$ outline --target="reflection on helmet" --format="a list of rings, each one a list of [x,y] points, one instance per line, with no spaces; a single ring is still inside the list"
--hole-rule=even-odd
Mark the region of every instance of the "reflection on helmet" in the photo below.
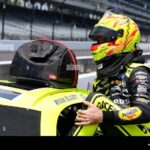
[[[118,54],[125,53],[131,53],[137,50],[138,45],[140,41],[140,32],[138,27],[136,23],[128,17],[120,14],[116,14],[111,12],[112,11],[106,11],[106,12],[104,15],[95,26],[94,29],[90,32],[89,37],[90,38],[95,41],[97,41],[97,43],[93,44],[90,51],[93,57],[94,61],[100,61],[104,60],[108,57]]]

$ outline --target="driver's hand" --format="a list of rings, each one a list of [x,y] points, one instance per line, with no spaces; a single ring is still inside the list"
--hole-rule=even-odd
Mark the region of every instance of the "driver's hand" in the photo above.
[[[101,110],[93,104],[87,101],[84,101],[84,104],[89,107],[88,108],[87,110],[81,110],[81,109],[77,111],[77,115],[75,120],[76,120],[75,124],[78,125],[84,125],[95,124],[102,123],[103,119],[103,114],[102,110]]]

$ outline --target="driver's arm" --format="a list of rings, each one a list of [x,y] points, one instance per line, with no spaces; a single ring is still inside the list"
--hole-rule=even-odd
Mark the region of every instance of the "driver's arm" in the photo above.
[[[118,111],[110,112],[103,111],[103,123],[110,123],[118,125],[135,124],[145,123],[150,122],[150,74],[148,70],[144,67],[140,67],[140,68],[133,72],[131,75],[129,82],[130,86],[131,100],[131,107],[129,108]]]

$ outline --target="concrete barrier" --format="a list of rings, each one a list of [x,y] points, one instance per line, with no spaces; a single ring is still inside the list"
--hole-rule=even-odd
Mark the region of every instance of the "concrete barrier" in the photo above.
[[[93,82],[96,77],[96,72],[91,72],[93,73],[88,73],[79,75],[78,82],[78,83],[77,87],[83,89],[88,90],[92,89],[93,86]]]

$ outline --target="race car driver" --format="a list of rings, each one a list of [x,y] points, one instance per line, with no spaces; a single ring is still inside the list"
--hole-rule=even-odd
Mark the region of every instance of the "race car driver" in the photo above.
[[[97,41],[91,47],[90,51],[96,64],[97,73],[97,77],[94,82],[93,87],[93,92],[101,93],[114,103],[118,105],[122,110],[118,110],[104,111],[99,108],[90,102],[84,100],[84,104],[89,107],[86,111],[81,109],[77,111],[76,121],[75,125],[80,125],[99,124],[105,136],[106,135],[122,135],[122,132],[118,131],[113,125],[129,125],[146,123],[150,122],[150,71],[148,67],[144,65],[144,63],[140,59],[142,52],[138,47],[140,40],[140,31],[137,24],[130,18],[124,15],[115,13],[111,11],[107,11],[104,15],[94,27],[89,36],[93,41]]]

